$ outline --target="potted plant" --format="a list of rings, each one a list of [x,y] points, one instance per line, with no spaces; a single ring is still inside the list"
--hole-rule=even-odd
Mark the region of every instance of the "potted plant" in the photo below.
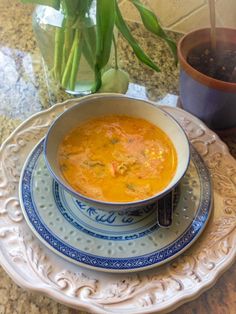
[[[231,129],[236,128],[236,29],[222,28],[216,28],[215,35],[215,47],[212,47],[211,40],[211,28],[206,28],[193,31],[185,35],[178,43],[178,56],[180,64],[180,98],[181,106],[186,110],[198,117],[203,121],[211,128],[220,132]]]
[[[116,40],[117,32],[121,34],[128,42],[137,58],[155,71],[160,72],[159,68],[147,54],[142,49],[137,41],[133,36],[126,22],[123,18],[119,6],[119,0],[22,0],[24,3],[29,2],[44,6],[37,7],[34,16],[34,28],[36,37],[39,47],[53,77],[59,84],[64,89],[73,94],[83,94],[100,91],[127,92],[129,78],[127,74],[118,68]],[[155,14],[142,4],[140,0],[130,0],[139,13],[146,29],[164,40],[172,52],[177,64],[177,49],[175,44],[161,27]],[[114,50],[115,62],[115,67],[107,72],[109,65],[112,52]]]

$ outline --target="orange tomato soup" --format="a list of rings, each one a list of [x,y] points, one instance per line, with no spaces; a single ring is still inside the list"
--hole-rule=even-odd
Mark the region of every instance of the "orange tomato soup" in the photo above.
[[[113,115],[102,117],[94,118],[80,125],[71,131],[64,139],[59,147],[59,165],[65,179],[75,190],[86,196],[94,199],[112,202],[130,202],[149,198],[164,189],[172,179],[175,173],[177,165],[177,155],[173,144],[167,135],[159,128],[147,121],[143,119],[120,115]]]

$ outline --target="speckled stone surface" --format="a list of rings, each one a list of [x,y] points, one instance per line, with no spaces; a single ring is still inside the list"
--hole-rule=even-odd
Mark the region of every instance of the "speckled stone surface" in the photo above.
[[[0,142],[2,143],[20,122],[34,113],[50,106],[54,103],[71,98],[55,85],[51,85],[45,73],[45,68],[35,42],[31,25],[32,5],[23,5],[17,0],[0,0],[0,126]],[[135,59],[132,52],[123,39],[119,37],[119,44],[120,66],[128,71],[134,84],[130,84],[129,94],[153,100],[159,100],[165,103],[175,104],[177,98],[173,94],[178,95],[178,69],[174,66],[172,58],[161,42],[146,32],[138,24],[132,24],[131,29],[149,55],[153,57],[162,69],[162,73],[155,73],[142,65]],[[85,312],[70,309],[57,303],[45,296],[23,290],[14,283],[1,267],[0,270],[0,314],[48,314],[81,314]],[[236,314],[236,268],[234,264],[210,290],[205,293],[196,300],[182,306],[173,313],[177,314],[207,314],[211,313],[218,314]],[[236,157],[236,139],[228,136],[225,140],[231,149],[232,154]],[[178,39],[180,35],[174,34],[173,38]]]

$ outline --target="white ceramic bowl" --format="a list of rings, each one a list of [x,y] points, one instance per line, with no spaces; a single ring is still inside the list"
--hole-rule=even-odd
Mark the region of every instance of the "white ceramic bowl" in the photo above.
[[[102,95],[98,95],[79,99],[77,104],[64,112],[54,122],[47,133],[44,148],[44,152],[47,166],[54,179],[70,193],[80,200],[100,209],[111,210],[136,210],[137,208],[152,204],[169,192],[176,186],[185,173],[188,167],[190,159],[190,154],[189,143],[186,135],[181,127],[172,117],[159,107],[147,101],[135,99],[120,95],[108,94]],[[58,162],[58,147],[65,135],[81,123],[89,119],[100,116],[110,115],[112,114],[119,114],[142,118],[147,120],[160,128],[167,134],[174,144],[177,154],[178,161],[175,175],[165,189],[151,197],[143,200],[131,202],[107,202],[90,198],[74,190],[64,178],[60,170]]]

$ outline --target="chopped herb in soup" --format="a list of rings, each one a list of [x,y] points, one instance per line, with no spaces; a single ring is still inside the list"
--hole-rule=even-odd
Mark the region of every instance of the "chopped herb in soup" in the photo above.
[[[74,189],[84,195],[94,199],[112,202],[130,202],[149,198],[162,190],[169,184],[175,173],[177,165],[177,155],[173,144],[169,138],[161,129],[149,122],[143,119],[119,115],[113,115],[102,117],[94,118],[80,125],[71,131],[64,139],[59,148],[59,165],[65,179]]]

